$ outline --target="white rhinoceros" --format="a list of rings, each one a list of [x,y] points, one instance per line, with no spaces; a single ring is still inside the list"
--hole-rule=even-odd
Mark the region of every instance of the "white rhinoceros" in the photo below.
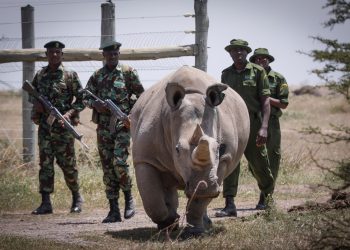
[[[206,214],[207,207],[211,200],[219,195],[223,179],[232,172],[241,158],[247,143],[249,134],[249,117],[247,108],[242,98],[234,91],[225,84],[219,83],[203,71],[187,66],[183,66],[154,85],[142,94],[132,109],[131,121],[132,153],[137,184],[142,200],[145,211],[152,221],[158,225],[158,229],[162,229],[174,223],[179,216],[177,212],[178,206],[178,189],[183,189],[188,199],[186,219],[187,225],[185,232],[196,235],[204,232],[210,222]]]

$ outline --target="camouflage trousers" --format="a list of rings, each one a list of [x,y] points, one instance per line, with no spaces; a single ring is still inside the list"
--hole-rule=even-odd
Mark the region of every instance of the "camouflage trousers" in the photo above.
[[[250,171],[253,175],[257,181],[259,188],[265,195],[272,194],[274,190],[274,180],[273,176],[271,172],[267,149],[266,145],[259,147],[256,146],[256,140],[257,134],[261,126],[261,121],[259,117],[250,116],[250,133],[248,143],[246,148],[244,154],[248,162],[248,166]],[[223,197],[230,196],[235,197],[237,193],[240,170],[240,162],[236,169],[228,176],[224,179],[223,190]]]
[[[78,175],[78,171],[76,167],[76,161],[74,145],[74,138],[66,129],[54,127],[50,130],[47,124],[39,124],[38,135],[39,156],[40,160],[39,165],[40,165],[39,178],[40,185],[39,189],[40,193],[46,192],[51,194],[54,190],[54,160],[56,157],[56,163],[63,171],[65,182],[69,189],[73,192],[79,191]]]
[[[129,167],[127,161],[129,154],[128,150],[130,143],[130,134],[129,129],[124,127],[118,128],[115,133],[110,133],[108,127],[102,125],[98,125],[97,131],[97,135],[98,149],[102,165],[103,171],[103,181],[105,185],[106,189],[105,190],[107,199],[119,199],[119,190],[126,191],[131,190],[132,185],[132,181],[129,172]]]

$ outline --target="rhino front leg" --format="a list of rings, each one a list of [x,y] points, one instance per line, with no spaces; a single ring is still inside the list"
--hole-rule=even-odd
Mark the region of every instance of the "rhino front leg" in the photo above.
[[[210,198],[205,198],[207,199],[192,199],[194,200],[188,202],[187,209],[187,214],[186,218],[187,220],[187,224],[183,237],[187,238],[185,237],[199,236],[204,233],[207,228],[211,225],[209,217],[207,215],[207,207],[211,200]]]
[[[177,192],[176,188],[172,187],[165,187],[163,180],[165,176],[153,166],[148,164],[137,164],[135,167],[135,171],[136,179],[138,187],[145,211],[152,221],[157,224],[159,230],[167,227],[173,224],[180,216],[176,213],[178,206],[178,201]]]

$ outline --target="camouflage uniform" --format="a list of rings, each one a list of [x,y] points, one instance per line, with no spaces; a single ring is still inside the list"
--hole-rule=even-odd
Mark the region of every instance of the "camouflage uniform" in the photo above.
[[[54,190],[54,157],[58,165],[63,171],[65,180],[67,185],[72,192],[79,192],[78,175],[78,171],[76,167],[76,160],[74,146],[74,137],[68,130],[64,128],[55,120],[51,127],[48,122],[49,113],[36,113],[34,108],[32,111],[32,120],[39,125],[38,132],[38,141],[40,157],[40,172],[39,170],[40,193],[52,193]],[[48,65],[37,72],[32,82],[33,87],[41,94],[47,98],[63,115],[68,111],[74,110],[75,117],[84,109],[84,105],[82,101],[82,95],[78,92],[82,87],[80,81],[76,72],[68,70],[61,64],[55,72],[50,71]],[[29,97],[29,101],[33,103],[34,97]],[[75,101],[73,102],[74,97]]]
[[[256,147],[256,141],[257,135],[262,123],[260,96],[269,96],[270,92],[266,74],[263,68],[253,63],[248,63],[242,72],[238,72],[233,65],[222,71],[221,82],[227,84],[243,98],[248,108],[250,119],[250,134],[247,147],[246,148],[244,154],[250,165],[250,170],[257,181],[260,189],[265,195],[273,193],[274,183],[269,164],[266,146]],[[224,180],[223,195],[224,197],[231,196],[235,197],[237,193],[239,175],[240,171],[240,163],[235,170]]]
[[[282,113],[281,109],[273,106],[271,106],[271,112],[269,121],[268,134],[267,145],[269,157],[271,171],[273,175],[275,182],[278,175],[279,168],[281,157],[281,133],[280,128],[279,117],[281,117]],[[276,72],[270,68],[267,70],[271,94],[271,97],[280,100],[281,103],[288,104],[288,100],[289,90],[288,85],[284,77],[280,74]]]
[[[119,188],[123,191],[130,191],[132,186],[132,181],[129,173],[127,161],[129,154],[128,148],[130,144],[130,133],[129,129],[125,127],[121,121],[117,122],[116,128],[113,134],[109,128],[111,117],[111,113],[98,113],[94,108],[93,113],[92,121],[97,124],[97,140],[99,153],[104,173],[103,180],[106,187],[106,193],[107,199],[118,199],[119,195]],[[87,84],[86,89],[98,96],[101,100],[111,99],[124,113],[129,114],[137,99],[144,90],[140,82],[136,70],[126,65],[118,64],[111,72],[106,65],[92,74]],[[85,103],[88,107],[93,108],[94,97],[86,96]]]

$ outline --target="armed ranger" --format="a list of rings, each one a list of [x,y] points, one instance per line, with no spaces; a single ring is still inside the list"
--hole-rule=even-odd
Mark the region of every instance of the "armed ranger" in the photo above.
[[[56,118],[58,120],[63,120],[64,126],[74,137],[76,139],[86,148],[88,149],[88,147],[82,140],[83,135],[78,133],[70,123],[60,112],[57,108],[53,106],[49,100],[44,96],[38,93],[32,85],[26,80],[23,85],[22,88],[24,90],[29,94],[34,97],[43,105],[45,109],[50,115],[48,119],[48,122],[51,126]],[[53,116],[53,120],[49,119]]]
[[[86,89],[82,90],[82,91],[93,97],[96,101],[100,102],[107,107],[110,112],[111,112],[112,116],[110,121],[109,128],[111,132],[115,132],[115,129],[117,121],[119,120],[123,122],[129,120],[128,116],[115,104],[114,104],[112,100],[108,99],[107,99],[104,101],[90,91]]]

